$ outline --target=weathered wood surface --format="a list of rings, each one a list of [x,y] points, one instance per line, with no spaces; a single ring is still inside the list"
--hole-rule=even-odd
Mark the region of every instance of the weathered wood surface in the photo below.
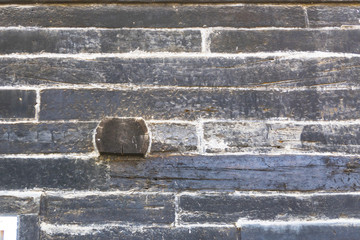
[[[213,87],[247,87],[251,88],[264,87],[280,87],[327,86],[333,85],[347,87],[355,86],[359,88],[360,67],[360,57],[349,58],[341,57],[325,57],[303,58],[278,57],[269,55],[263,58],[255,57],[234,57],[230,58],[222,57],[190,57],[156,58],[152,57],[132,59],[99,57],[94,59],[58,58],[43,58],[39,57],[27,59],[9,58],[0,58],[0,86],[33,85],[51,86],[61,84],[71,85],[96,83],[103,84],[131,84],[139,86],[190,86]]]
[[[110,188],[125,190],[134,189],[148,189],[157,191],[162,190],[168,191],[179,190],[296,190],[301,191],[330,190],[347,191],[358,190],[360,185],[359,170],[359,158],[340,157],[287,155],[277,156],[223,156],[218,156],[169,157],[161,158],[149,158],[145,160],[133,161],[114,161],[109,163],[110,167]]]
[[[105,164],[99,164],[94,161],[96,160],[84,160],[65,158],[54,158],[50,157],[46,158],[37,158],[39,159],[28,157],[30,158],[2,158],[0,166],[0,190],[23,189],[76,189],[80,190],[87,189],[102,189],[106,188],[106,184],[107,178],[106,174],[107,170]]]
[[[196,131],[196,126],[189,124],[165,123],[160,123],[156,124],[148,124],[151,132],[151,153],[158,153],[185,152],[194,151],[198,150],[198,135]]]
[[[116,28],[126,27],[153,28],[176,28],[199,27],[297,27],[305,27],[305,14],[302,8],[298,6],[254,5],[240,5],[236,6],[216,5],[202,5],[154,4],[134,5],[114,4],[106,5],[102,4],[96,5],[48,5],[14,6],[4,5],[0,7],[0,22],[2,26],[28,26],[51,27],[93,27]]]
[[[194,30],[173,30],[169,31],[155,30],[138,30],[128,29],[124,30],[100,29],[84,29],[80,30],[74,29],[38,29],[34,28],[26,29],[21,28],[17,29],[9,28],[0,30],[0,54],[23,53],[59,53],[66,54],[89,53],[121,53],[134,51],[159,52],[197,52],[201,51],[201,36],[200,31]]]
[[[137,230],[136,228],[130,229],[123,227],[116,227],[98,230],[94,229],[91,233],[79,235],[72,235],[68,233],[48,234],[44,232],[41,233],[41,239],[48,240],[86,240],[91,239],[96,240],[111,239],[115,240],[120,239],[136,240],[147,239],[162,239],[181,240],[185,239],[190,240],[197,240],[201,239],[205,240],[236,239],[236,240],[240,239],[240,231],[234,227],[221,227],[217,228],[207,227],[184,227],[170,228],[165,226],[163,227],[142,227]]]
[[[129,118],[124,119],[118,118],[108,118],[103,120],[102,120],[96,130],[95,141],[99,152],[105,154],[133,155],[137,155],[144,156],[149,148],[149,135],[148,130],[146,124],[143,119]]]
[[[48,159],[3,159],[0,168],[1,174],[0,189],[44,188],[77,189],[93,189],[138,190],[170,191],[185,190],[285,190],[303,191],[324,190],[350,191],[359,189],[359,159],[347,157],[301,156],[284,155],[282,156],[208,156],[152,158],[140,160],[125,160],[97,163],[93,160],[86,160],[56,159],[52,161]]]
[[[292,153],[299,153],[303,152],[312,153],[322,153],[326,152],[331,153],[335,152],[339,153],[356,154],[360,152],[360,137],[358,132],[359,124],[338,124],[334,123],[322,124],[300,124],[295,122],[289,123],[243,122],[204,122],[204,147],[206,152],[215,153],[228,152],[269,153],[282,153],[292,151]]]
[[[29,90],[0,90],[0,119],[5,119],[28,118],[35,118],[35,113],[36,95],[35,91]]]
[[[329,223],[319,224],[304,223],[302,224],[298,224],[296,225],[292,224],[277,226],[273,226],[257,224],[251,225],[244,225],[241,229],[241,239],[244,240],[258,239],[277,240],[299,240],[306,239],[329,240],[336,240],[341,239],[356,240],[360,234],[360,229],[358,224],[353,224],[349,223],[345,224],[341,223],[335,224]]]
[[[40,235],[39,223],[38,214],[32,214],[30,215],[21,215],[18,219],[20,224],[18,226],[18,237],[16,237],[20,240],[31,240],[39,239]]]
[[[103,196],[98,196],[95,194],[83,197],[63,197],[47,195],[42,198],[42,202],[40,214],[41,220],[49,223],[68,224],[89,224],[118,222],[144,224],[170,224],[174,222],[175,218],[174,195],[150,194],[135,194],[118,194]]]
[[[30,123],[8,124],[0,124],[0,154],[24,154],[47,153],[82,153],[94,151],[93,134],[97,124],[96,122],[92,123]]]
[[[264,221],[281,221],[285,222],[294,219],[305,221],[309,220],[349,218],[360,218],[360,213],[359,209],[360,203],[360,195],[342,194],[331,194],[299,195],[295,194],[291,195],[262,195],[248,194],[244,193],[243,195],[229,194],[224,194],[180,195],[179,206],[180,211],[179,218],[181,223],[233,223],[240,219],[245,219],[249,221],[260,219]]]
[[[358,41],[360,37],[360,29],[328,30],[307,29],[287,30],[289,29],[277,30],[271,29],[269,30],[256,30],[252,31],[244,30],[215,30],[210,36],[210,48],[211,52],[231,53],[250,52],[257,52],[290,51],[316,51],[329,52],[352,53],[360,53],[360,45]]]
[[[340,5],[330,5],[328,6],[324,5],[310,6],[307,8],[307,12],[309,20],[309,27],[340,27],[344,25],[359,25],[360,9],[360,5],[344,5],[338,4]]]
[[[291,91],[281,91],[277,90],[261,91],[225,89],[192,89],[149,89],[127,90],[83,90],[67,89],[41,90],[40,120],[65,120],[74,119],[89,120],[100,119],[104,117],[127,117],[140,116],[146,120],[151,119],[162,120],[166,119],[195,120],[199,118],[244,119],[255,119],[286,118],[296,120],[345,120],[358,119],[360,115],[360,90],[329,90],[319,91],[315,90]]]
[[[1,195],[0,198],[0,210],[1,214],[8,215],[32,214],[38,214],[39,212],[39,205],[40,207],[39,199],[35,199],[34,197],[21,197],[11,196],[11,193],[7,193],[7,195]]]

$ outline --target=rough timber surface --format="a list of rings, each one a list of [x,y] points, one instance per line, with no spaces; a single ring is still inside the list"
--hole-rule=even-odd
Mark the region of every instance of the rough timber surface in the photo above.
[[[358,207],[360,203],[360,195],[330,194],[320,194],[289,195],[273,195],[269,194],[260,196],[242,194],[225,194],[208,194],[197,195],[185,194],[180,196],[179,204],[180,212],[180,221],[183,223],[224,223],[235,222],[239,219],[247,219],[248,221],[261,219],[264,221],[281,221],[285,222],[294,219],[306,221],[310,219],[314,220],[325,219],[354,218],[359,218],[360,212]]]
[[[119,222],[150,224],[171,224],[175,220],[174,211],[174,196],[170,195],[154,194],[135,194],[100,196],[95,194],[84,197],[65,198],[61,197],[48,195],[42,198],[42,204],[40,212],[40,216],[42,220],[50,223],[69,224],[89,224]]]
[[[155,191],[194,190],[217,190],[221,191],[228,190],[284,190],[303,191],[326,190],[349,191],[360,189],[359,166],[359,159],[350,157],[308,156],[304,155],[258,156],[245,155],[239,156],[219,155],[217,156],[187,156],[150,158],[143,160],[113,161],[109,163],[110,171],[110,187],[114,189],[125,190],[135,189],[140,190],[146,189]]]
[[[101,4],[93,5],[87,4],[75,5],[66,4],[62,5],[30,5],[30,7],[14,6],[8,5],[0,6],[0,19],[3,26],[17,26],[58,27],[91,27],[120,28],[124,27],[131,28],[176,28],[199,27],[305,27],[305,14],[302,8],[298,6],[252,5],[208,5],[201,5],[191,4],[187,5],[175,4]],[[23,18],[17,18],[20,14]]]
[[[90,239],[95,240],[101,240],[106,239],[111,240],[126,239],[131,240],[154,239],[162,239],[181,240],[185,239],[190,240],[200,240],[198,239],[209,240],[232,239],[236,240],[240,239],[240,230],[234,227],[221,227],[217,228],[209,227],[179,227],[175,228],[165,227],[143,227],[139,230],[135,229],[131,229],[124,227],[115,227],[111,228],[98,230],[94,229],[91,233],[79,235],[72,235],[68,233],[47,234],[46,232],[41,232],[41,239],[48,240],[86,240]]]
[[[100,119],[107,116],[116,117],[129,117],[140,116],[146,120],[154,119],[161,120],[175,119],[180,120],[195,120],[200,118],[241,119],[250,119],[263,120],[273,118],[286,118],[296,120],[351,120],[360,118],[360,90],[329,90],[319,91],[315,89],[295,91],[268,90],[260,91],[217,88],[207,89],[149,89],[121,90],[87,89],[53,89],[41,91],[40,120],[68,120],[72,119],[87,120]]]
[[[206,87],[246,87],[250,88],[267,87],[287,87],[291,88],[308,86],[313,87],[324,85],[334,85],[348,87],[359,87],[360,67],[360,57],[349,58],[343,57],[320,57],[295,59],[290,57],[277,57],[270,54],[266,58],[255,57],[248,57],[244,58],[238,57],[229,58],[223,57],[210,57],[205,56],[191,57],[154,58],[150,56],[145,58],[129,58],[101,57],[93,59],[60,58],[51,58],[39,57],[23,59],[19,58],[0,58],[0,86],[14,86],[18,85],[29,86],[37,85],[50,86],[61,84],[73,85],[74,87],[79,84],[130,84],[138,86],[180,86],[189,87],[193,86]]]
[[[80,190],[87,189],[104,189],[106,181],[106,167],[101,164],[97,164],[94,159],[86,160],[63,158],[51,158],[50,156],[43,158],[4,158],[0,159],[0,190],[23,189],[76,189]]]

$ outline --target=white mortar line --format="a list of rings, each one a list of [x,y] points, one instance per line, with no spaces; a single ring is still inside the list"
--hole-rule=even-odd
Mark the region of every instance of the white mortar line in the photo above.
[[[235,227],[234,224],[230,224],[218,223],[214,222],[216,223],[187,223],[189,224],[183,223],[178,226],[180,228],[205,228],[209,227],[210,228],[233,228]]]
[[[274,30],[285,31],[291,31],[295,30],[306,31],[324,31],[339,30],[360,29],[360,24],[354,25],[348,25],[329,27],[314,27],[310,28],[309,23],[307,11],[306,7],[303,7],[304,11],[305,19],[304,19],[306,27],[267,27],[235,27],[221,26],[199,27],[168,28],[166,27],[162,28],[150,27],[152,28],[140,27],[119,27],[115,28],[99,27],[48,27],[26,26],[7,26],[9,27],[0,26],[0,31],[12,30],[25,31],[46,31],[50,32],[63,31],[118,31],[124,30],[129,31],[145,31],[152,32],[150,31],[171,32],[198,31],[224,31],[263,31],[270,31]]]
[[[35,113],[35,121],[39,121],[40,107],[41,102],[41,98],[40,89],[36,89],[36,98]]]
[[[254,225],[271,227],[286,226],[292,226],[296,228],[306,225],[329,225],[331,224],[332,226],[337,225],[353,225],[360,226],[360,219],[353,218],[339,219],[320,219],[316,220],[306,219],[299,219],[293,218],[295,219],[290,219],[286,221],[275,221],[257,220],[253,220],[239,219],[236,223],[236,227],[240,228],[245,226]]]
[[[237,197],[246,196],[271,197],[278,196],[291,197],[304,198],[308,198],[318,196],[360,196],[360,192],[339,192],[319,191],[313,192],[291,191],[231,191],[233,192],[223,191],[225,192],[217,191],[202,190],[194,191],[183,191],[178,193],[170,192],[146,191],[133,190],[125,191],[116,190],[114,191],[102,191],[94,190],[96,191],[82,190],[61,190],[59,191],[44,191],[49,196],[62,197],[66,199],[77,198],[84,198],[90,196],[113,196],[118,195],[122,196],[133,195],[164,195],[169,196],[173,195],[180,201],[180,196],[195,196],[199,197],[206,196],[221,196],[225,195]],[[5,193],[9,191],[4,191]]]
[[[167,228],[170,226],[157,224],[145,225],[135,225],[134,223],[124,222],[118,222],[103,224],[80,225],[76,224],[77,225],[65,224],[51,224],[42,222],[40,225],[40,230],[50,235],[59,234],[64,233],[62,234],[77,235],[82,235],[93,234],[101,230],[105,230],[119,227],[121,228],[125,228],[133,233],[138,232],[143,232],[145,228],[154,228],[152,227],[161,228]]]
[[[148,121],[146,121],[143,119],[142,119],[145,123],[146,129],[147,127],[148,133],[149,143],[148,148],[145,154],[145,158],[147,157],[151,154],[152,144],[152,138],[153,138],[152,134],[152,130]]]
[[[31,197],[38,197],[44,194],[51,196],[69,198],[83,198],[89,196],[110,196],[119,195],[123,196],[128,195],[174,195],[179,201],[181,196],[192,196],[201,198],[203,196],[222,196],[226,195],[230,197],[244,197],[248,196],[255,197],[295,197],[301,199],[305,198],[309,198],[319,196],[360,196],[360,192],[340,192],[318,191],[313,192],[289,191],[230,191],[232,192],[224,191],[211,191],[207,190],[189,191],[184,191],[177,193],[170,192],[138,191],[117,191],[105,191],[71,190],[49,191],[44,191],[43,189],[39,189],[27,190],[21,189],[19,190],[10,190],[0,191],[0,196],[8,196]]]
[[[174,227],[178,227],[180,223],[179,220],[180,222],[179,216],[180,212],[179,214],[180,209],[179,207],[180,201],[179,203],[180,199],[178,194],[175,194],[174,198],[175,210],[174,209],[175,216]]]
[[[43,89],[41,89],[37,86],[26,86],[20,85],[17,85],[13,86],[0,86],[0,90],[28,90],[38,92],[36,91],[40,91]]]
[[[144,232],[148,228],[169,228],[169,226],[167,225],[154,224],[148,225],[134,225],[134,223],[124,222],[119,222],[103,224],[80,225],[76,224],[70,225],[72,224],[51,224],[42,222],[40,225],[40,230],[50,235],[60,234],[79,235],[83,235],[94,234],[98,231],[103,230],[109,230],[115,228],[125,228],[133,233],[138,232]],[[178,226],[178,228],[188,229],[195,228],[206,228],[204,227],[220,228],[229,227],[233,229],[234,225],[224,224],[218,224],[205,223],[201,224],[191,224]]]
[[[295,197],[300,199],[305,198],[309,198],[319,196],[360,196],[360,192],[341,192],[317,191],[313,192],[291,191],[230,191],[232,192],[224,191],[223,192],[219,191],[197,190],[199,191],[185,191],[178,193],[178,197],[185,196],[192,196],[196,197],[209,196],[222,196],[226,195],[232,197],[243,197],[247,196],[260,197],[275,197],[279,196],[286,197]]]
[[[98,157],[98,154],[95,152],[91,152],[87,153],[80,153],[82,154],[76,153],[64,153],[60,154],[56,153],[51,153],[45,154],[41,153],[35,154],[37,153],[31,154],[0,154],[0,162],[1,164],[1,159],[12,158],[31,159],[35,158],[38,159],[57,159],[61,158],[78,159],[87,160]]]
[[[208,153],[204,153],[199,156],[250,156],[248,155],[255,156],[265,156],[263,157],[270,156],[308,156],[339,157],[352,157],[359,158],[360,154],[348,154],[344,152],[321,152],[323,153],[317,152],[304,152],[293,150],[289,151],[269,152],[265,153],[253,151],[245,152],[224,152]]]
[[[156,58],[213,58],[211,57],[217,58],[221,57],[222,58],[245,59],[246,58],[261,58],[276,57],[282,59],[300,59],[302,60],[318,58],[331,58],[336,57],[347,58],[360,57],[360,54],[348,53],[329,52],[313,51],[286,51],[264,52],[233,53],[186,53],[164,52],[157,52],[153,53],[141,51],[132,51],[134,52],[122,53],[90,53],[68,54],[47,53],[31,54],[8,54],[0,55],[0,58],[7,59],[9,58],[14,59],[23,59],[46,58],[62,59],[67,58],[71,59],[88,60],[94,60],[98,58],[116,58],[133,59]]]
[[[96,140],[96,136],[97,130],[101,122],[99,120],[98,123],[96,127],[94,128],[92,136],[92,141],[94,148],[94,153],[96,156],[97,157],[101,156],[100,155],[100,154],[97,147]]]
[[[0,196],[34,197],[35,198],[39,197],[43,194],[50,196],[69,198],[83,198],[89,196],[110,196],[119,195],[123,196],[130,195],[175,195],[175,199],[177,198],[179,202],[181,196],[192,196],[201,198],[203,196],[222,196],[226,195],[230,197],[244,197],[248,196],[255,197],[293,197],[301,199],[305,198],[309,198],[319,196],[360,196],[360,192],[334,192],[320,191],[312,192],[290,191],[285,192],[283,191],[237,191],[227,192],[202,190],[194,191],[183,191],[175,194],[172,192],[168,192],[124,191],[91,191],[71,190],[49,191],[45,191],[42,189],[36,190],[26,190],[23,189],[19,190],[0,191]]]
[[[276,191],[272,192],[273,191],[264,192],[260,192],[260,193],[255,191],[245,192],[235,191],[232,193],[228,195],[235,196],[240,196],[238,197],[245,196],[257,196],[270,197],[279,196],[290,197],[305,198],[309,198],[319,196],[360,196],[360,192],[329,192],[323,191],[309,193],[307,192],[295,192],[285,193],[280,191]]]
[[[307,7],[303,7],[305,22],[305,26],[308,30],[309,26],[309,19],[308,14]]]
[[[11,190],[7,191],[0,191],[0,197],[5,196],[13,196],[22,198],[31,197],[35,199],[33,200],[39,199],[43,193],[43,191],[29,191],[22,189],[18,191]]]
[[[357,125],[360,124],[360,119],[348,120],[298,120],[275,118],[271,118],[267,120],[256,120],[240,119],[236,120],[232,119],[207,119],[201,118],[202,124],[213,123],[227,123],[231,124],[242,123],[252,123],[275,124],[304,125],[302,126],[308,125],[341,126]],[[24,120],[22,119],[18,121],[0,121],[0,124],[36,124],[58,124],[77,123],[81,124],[90,123],[99,123],[101,119],[87,120],[78,120],[74,119],[66,120],[43,120],[37,121],[33,119],[29,120]],[[199,126],[199,121],[200,119],[192,121],[186,120],[163,120],[143,119],[148,124],[179,124],[188,125]]]
[[[173,152],[169,153],[165,152],[166,153],[158,152],[152,152],[146,157],[151,158],[162,158],[167,157],[165,158],[174,157],[191,157],[202,156],[196,151],[189,151],[185,152]],[[146,159],[145,160],[146,162]]]
[[[236,120],[230,119],[203,119],[203,123],[205,124],[210,123],[227,123],[231,124],[242,123],[254,123],[273,124],[279,124],[300,125],[321,125],[330,126],[328,125],[341,126],[356,125],[360,124],[360,119],[346,120],[294,120],[286,118],[282,119],[283,118],[269,118],[271,119],[261,120],[254,120],[240,119]]]
[[[204,53],[209,53],[211,52],[210,47],[211,43],[210,34],[212,33],[212,29],[202,29],[201,32],[201,37],[202,39],[201,50],[202,48],[201,52]]]
[[[241,91],[271,91],[282,92],[305,91],[321,91],[360,90],[360,86],[341,86],[334,84],[315,86],[291,87],[270,86],[240,87],[233,87],[221,86],[217,87],[207,86],[175,86],[167,85],[169,86],[145,85],[116,84],[94,84],[88,85],[84,84],[70,85],[62,85],[57,85],[42,86],[42,90],[83,90],[94,90],[119,91],[124,90],[128,91],[149,90],[184,90],[207,91],[220,91],[224,90]],[[18,89],[14,86],[12,87],[0,87],[0,90],[7,90]],[[25,89],[17,88],[23,90],[37,90],[35,89]]]
[[[18,120],[14,119],[2,119],[0,120],[0,124],[27,124],[27,123],[31,124],[35,124],[39,123],[35,118],[29,119],[23,119],[23,118]]]
[[[196,121],[180,120],[152,120],[154,119],[146,120],[145,118],[146,123],[153,124],[177,124],[192,125],[196,125],[197,123]]]
[[[203,154],[205,150],[204,133],[204,126],[203,121],[201,118],[197,120],[196,130],[197,136],[198,145],[197,143],[198,152],[199,154]]]
[[[207,153],[205,152],[201,154],[197,152],[175,152],[170,154],[166,153],[166,157],[202,157],[210,156],[208,157],[225,156],[260,156],[258,157],[267,156],[303,156],[336,157],[350,157],[359,158],[360,154],[348,154],[345,152],[304,152],[293,150],[290,151],[286,150],[285,151],[269,152],[265,153],[254,151],[256,149],[254,146],[253,151],[242,152],[225,152]],[[79,154],[77,153],[65,153],[61,154],[55,153],[41,154],[43,153],[33,154],[0,154],[0,163],[2,159],[17,159],[15,158],[24,159],[55,159],[64,158],[73,159],[88,160],[99,157],[99,153],[94,151],[92,152]],[[161,157],[164,155],[160,153],[151,153],[147,155],[148,159]]]
[[[39,120],[39,121],[34,119],[28,120],[20,119],[22,120],[15,121],[17,120],[12,121],[4,120],[0,120],[0,124],[40,124],[59,124],[64,123],[62,124],[77,123],[81,124],[92,123],[99,123],[100,121],[99,119],[97,120],[84,121],[80,120],[72,120],[74,119],[66,120]]]
[[[47,196],[51,196],[60,197],[67,199],[76,198],[85,198],[91,196],[115,196],[117,195],[122,196],[141,195],[145,196],[150,195],[161,195],[172,196],[175,194],[172,192],[164,192],[144,191],[136,190],[122,191],[118,190],[112,191],[102,191],[96,190],[92,191],[88,190],[84,190],[64,191],[60,190],[58,191],[46,191]]]

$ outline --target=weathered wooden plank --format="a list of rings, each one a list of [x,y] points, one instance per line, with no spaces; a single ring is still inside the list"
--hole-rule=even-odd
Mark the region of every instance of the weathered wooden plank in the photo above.
[[[26,59],[0,58],[0,86],[35,85],[51,86],[63,83],[70,84],[106,83],[115,84],[128,84],[154,86],[197,86],[220,87],[224,86],[235,87],[293,87],[327,85],[334,84],[347,87],[354,86],[359,86],[360,68],[360,58],[327,57],[296,59],[269,56],[264,58],[250,57],[243,58],[239,57],[228,58],[220,57],[213,57],[209,58],[200,56],[195,58],[186,57],[125,59],[117,58],[76,59],[72,58],[36,58]]]
[[[200,240],[198,239],[215,240],[240,239],[240,231],[235,228],[223,227],[214,228],[208,227],[180,227],[174,228],[162,227],[142,227],[137,232],[135,228],[130,229],[125,227],[114,227],[105,229],[98,230],[94,229],[92,233],[79,235],[72,235],[69,233],[47,234],[44,230],[41,234],[41,239],[48,240],[66,240],[86,240],[91,239],[95,240],[110,239],[127,239],[131,240],[150,239],[164,239],[181,240],[185,239],[190,240]]]
[[[53,158],[52,157],[39,159],[33,158],[6,158],[0,159],[0,190],[19,189],[49,188],[64,189],[106,189],[107,170],[105,165],[96,163],[95,160],[80,160],[61,158]]]
[[[11,154],[18,153],[16,154],[35,153],[81,153],[94,151],[94,147],[92,137],[98,123],[30,123],[8,124],[0,124],[0,154]]]
[[[175,215],[174,196],[161,194],[118,194],[103,196],[93,195],[82,197],[63,197],[47,195],[42,198],[42,202],[40,214],[41,220],[49,223],[64,224],[86,224],[120,222],[150,224],[169,224],[175,222]]]
[[[344,25],[358,25],[360,17],[360,7],[356,5],[333,5],[329,6],[323,5],[318,5],[316,6],[310,6],[306,8],[308,16],[309,22],[309,27],[340,27]]]
[[[313,223],[294,224],[288,223],[290,224],[279,225],[270,225],[252,224],[244,225],[241,229],[241,239],[244,240],[256,239],[279,240],[299,240],[306,239],[329,240],[346,239],[351,240],[357,240],[360,233],[360,229],[358,224],[353,224],[349,223],[345,224],[341,223],[333,224],[335,223],[327,223],[321,224]]]
[[[342,125],[336,124],[325,124],[321,125],[311,124],[283,123],[249,122],[204,122],[204,141],[205,151],[213,153],[226,152],[270,153],[283,153],[284,151],[303,152],[335,152],[352,154],[360,152],[360,137],[358,133],[359,125],[355,124]]]
[[[119,30],[107,29],[80,29],[45,29],[39,28],[21,29],[10,29],[0,29],[0,54],[23,53],[70,53],[74,54],[79,53],[120,53],[129,52],[137,50],[149,52],[197,52],[201,51],[201,36],[200,31],[194,30],[149,30],[123,29]]]
[[[167,123],[159,123],[155,124],[148,124],[151,132],[151,152],[155,153],[162,152],[160,153],[179,152],[185,152],[197,150],[198,140],[196,129],[194,125],[187,124]]]
[[[0,119],[23,118],[35,118],[35,113],[36,95],[35,91],[29,90],[0,90]]]
[[[291,30],[287,29],[281,30],[271,29],[269,30],[258,30],[254,31],[242,30],[215,30],[210,36],[210,48],[211,52],[234,53],[242,52],[291,51],[313,51],[359,53],[360,51],[360,45],[358,41],[360,37],[360,30],[358,29],[327,30],[309,29],[296,29]]]
[[[335,194],[295,195],[247,195],[246,193],[243,195],[230,194],[194,195],[181,195],[179,205],[180,211],[179,215],[181,223],[235,223],[238,219],[270,221],[290,221],[294,219],[306,221],[309,220],[349,218],[360,218],[360,213],[359,209],[360,201],[360,195],[356,194]]]
[[[35,197],[21,197],[11,196],[9,192],[8,194],[10,195],[4,195],[0,196],[0,213],[6,215],[11,215],[30,214],[32,213],[37,214],[39,211],[39,200],[34,198]]]
[[[16,6],[7,6],[5,5],[0,7],[0,20],[1,26],[30,26],[53,27],[95,27],[118,28],[124,27],[165,28],[198,27],[215,27],[219,26],[230,27],[305,27],[305,15],[303,9],[298,6],[256,5],[241,5],[233,6],[217,4],[218,5],[185,5],[171,4],[161,5],[157,4],[151,5],[147,4],[141,5],[109,4],[87,5],[44,5]],[[49,0],[53,2],[57,0]]]
[[[360,90],[329,90],[319,91],[315,90],[293,91],[284,92],[276,90],[260,91],[224,89],[154,89],[120,90],[109,91],[100,89],[81,90],[65,89],[45,90],[41,91],[40,120],[76,119],[85,120],[92,120],[107,117],[141,117],[145,119],[173,119],[192,120],[200,118],[243,119],[255,119],[286,118],[298,120],[341,120],[358,119],[360,115]]]
[[[39,239],[40,234],[39,223],[38,215],[33,214],[31,215],[21,215],[19,218],[18,236],[17,239],[20,240],[34,240]]]
[[[344,126],[333,124],[331,125],[313,125],[305,126],[301,134],[301,138],[302,148],[312,151],[326,152],[344,152],[352,154],[360,153],[360,135],[358,130],[360,126],[355,124]]]
[[[359,159],[355,158],[341,157],[309,156],[294,156],[290,155],[272,156],[223,156],[218,156],[169,157],[163,158],[149,158],[145,160],[133,161],[134,160],[110,162],[110,173],[111,177],[110,184],[112,188],[124,190],[135,189],[146,189],[171,191],[176,190],[297,190],[301,191],[320,190],[335,190],[342,191],[355,190],[359,189],[360,180],[359,175]]]
[[[29,123],[7,124],[0,124],[0,154],[22,154],[45,153],[85,153],[94,151],[93,135],[98,123],[79,122],[77,123]],[[164,152],[187,152],[196,150],[198,138],[195,125],[164,123],[153,123],[149,125],[152,137],[151,152],[155,153]],[[120,148],[117,150],[124,153],[134,151],[131,146],[126,149],[121,149],[118,144],[114,144],[113,148]],[[141,148],[142,154],[146,153],[148,147],[148,143]],[[105,141],[119,140],[114,138],[109,139],[105,136]],[[98,147],[98,149],[101,153],[103,150]],[[111,134],[114,129],[110,129]]]
[[[103,120],[102,120],[96,130],[95,140],[97,148],[100,153],[108,154],[129,155],[137,155],[144,156],[149,148],[149,139],[150,139],[147,127],[143,119],[135,118],[127,118],[123,119],[119,118],[108,118]]]

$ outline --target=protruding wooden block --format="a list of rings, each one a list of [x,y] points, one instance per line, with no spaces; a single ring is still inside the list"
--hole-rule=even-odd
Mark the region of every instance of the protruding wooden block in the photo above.
[[[139,118],[110,118],[102,121],[96,131],[96,144],[99,152],[105,154],[117,154],[126,156],[127,155],[137,155],[144,156],[148,150],[149,144],[149,139],[148,130],[146,125],[143,119]]]

